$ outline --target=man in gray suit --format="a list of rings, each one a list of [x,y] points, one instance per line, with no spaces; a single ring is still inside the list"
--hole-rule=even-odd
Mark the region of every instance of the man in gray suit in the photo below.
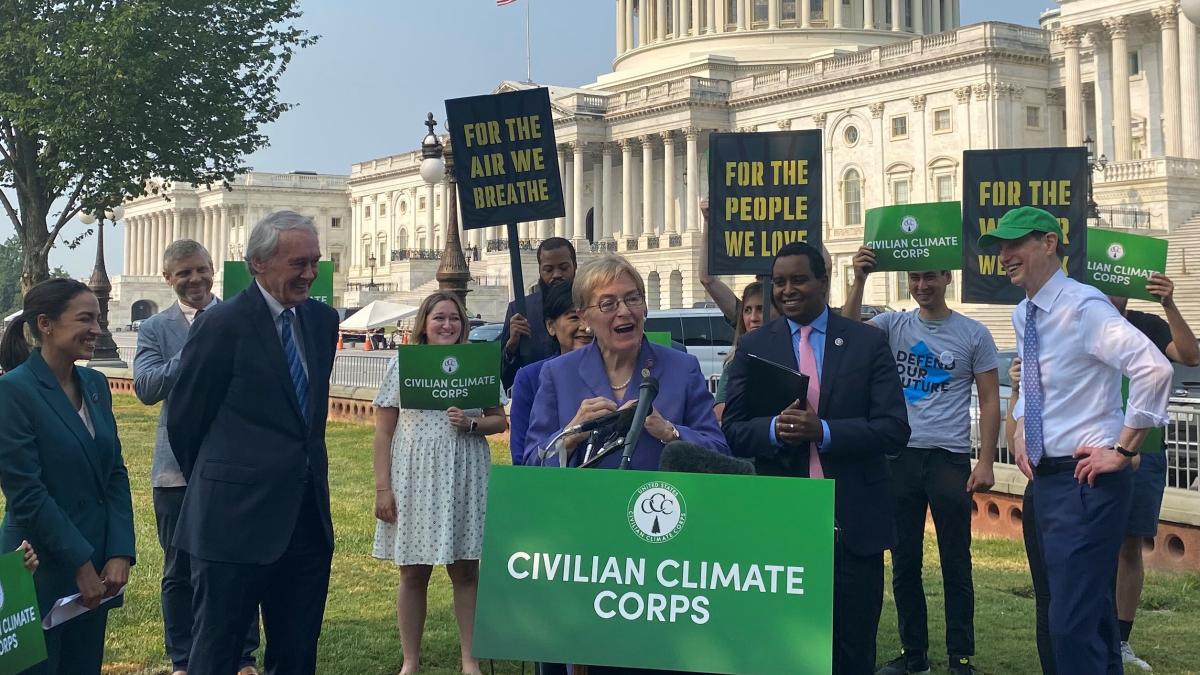
[[[178,376],[180,357],[194,317],[220,302],[212,293],[214,273],[212,260],[208,251],[196,241],[184,239],[171,243],[164,252],[163,275],[176,294],[178,301],[144,322],[139,329],[134,364],[134,389],[140,400],[149,406],[164,400],[158,424],[152,466],[153,501],[160,543],[164,551],[164,564],[161,585],[161,599],[167,656],[172,660],[173,675],[186,675],[193,634],[193,588],[188,554],[171,545],[187,485],[168,440],[166,420],[172,391]],[[238,675],[257,675],[253,653],[259,645],[259,627],[256,619],[247,635]]]

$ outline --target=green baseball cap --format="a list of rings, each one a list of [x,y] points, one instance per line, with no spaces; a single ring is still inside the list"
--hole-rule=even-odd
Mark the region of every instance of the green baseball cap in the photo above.
[[[984,248],[998,246],[1002,240],[1014,240],[1033,232],[1052,233],[1056,234],[1061,242],[1063,238],[1063,233],[1056,217],[1045,210],[1035,207],[1025,206],[1008,211],[1001,217],[995,229],[979,237],[979,247]]]

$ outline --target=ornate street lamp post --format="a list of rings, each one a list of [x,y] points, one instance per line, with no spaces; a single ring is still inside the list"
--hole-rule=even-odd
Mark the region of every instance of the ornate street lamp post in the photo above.
[[[374,272],[378,261],[374,252],[369,254],[367,262],[370,272],[370,281],[367,287],[372,293],[377,289],[377,285],[374,281]]]
[[[469,290],[470,273],[460,241],[458,219],[457,188],[453,170],[453,152],[444,146],[435,131],[437,123],[429,112],[425,124],[429,129],[422,142],[421,148],[423,160],[420,169],[421,177],[429,184],[436,184],[447,179],[447,198],[446,207],[448,211],[445,242],[440,261],[435,277],[439,283],[439,290],[455,293],[466,306],[466,297]]]
[[[1086,218],[1091,224],[1098,224],[1101,216],[1096,202],[1094,198],[1094,173],[1098,171],[1104,174],[1108,161],[1105,155],[1096,156],[1096,143],[1089,135],[1084,139],[1084,144],[1087,149],[1087,158],[1089,171],[1088,178],[1088,198]]]
[[[86,225],[97,223],[97,237],[96,258],[93,272],[88,283],[89,288],[96,294],[100,309],[99,321],[101,333],[97,339],[93,357],[88,363],[88,367],[128,368],[127,364],[123,362],[109,328],[108,309],[112,287],[106,268],[104,257],[104,223],[106,219],[114,224],[123,218],[123,207],[117,206],[96,215],[82,213],[79,220]]]

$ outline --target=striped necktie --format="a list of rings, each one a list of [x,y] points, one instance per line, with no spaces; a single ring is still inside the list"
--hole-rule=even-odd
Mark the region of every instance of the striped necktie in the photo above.
[[[308,380],[294,338],[292,329],[293,309],[286,309],[280,316],[282,324],[282,342],[288,365],[290,375],[300,408],[306,422],[309,422],[308,391]]]
[[[1037,466],[1044,455],[1043,415],[1044,394],[1040,377],[1039,344],[1036,321],[1038,307],[1031,302],[1027,302],[1027,313],[1023,338],[1022,384],[1025,388],[1025,412],[1024,410],[1026,452],[1031,465]]]

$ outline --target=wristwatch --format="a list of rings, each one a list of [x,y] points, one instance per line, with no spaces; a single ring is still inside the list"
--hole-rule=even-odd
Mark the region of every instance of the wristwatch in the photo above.
[[[1135,451],[1131,451],[1125,448],[1118,442],[1114,445],[1114,449],[1120,454],[1128,458],[1133,458],[1139,454]]]
[[[669,442],[674,441],[678,441],[681,437],[678,428],[672,423],[671,432],[671,437]]]
[[[472,417],[469,420],[469,426],[468,433],[474,434],[478,426],[478,422],[476,418]]]

